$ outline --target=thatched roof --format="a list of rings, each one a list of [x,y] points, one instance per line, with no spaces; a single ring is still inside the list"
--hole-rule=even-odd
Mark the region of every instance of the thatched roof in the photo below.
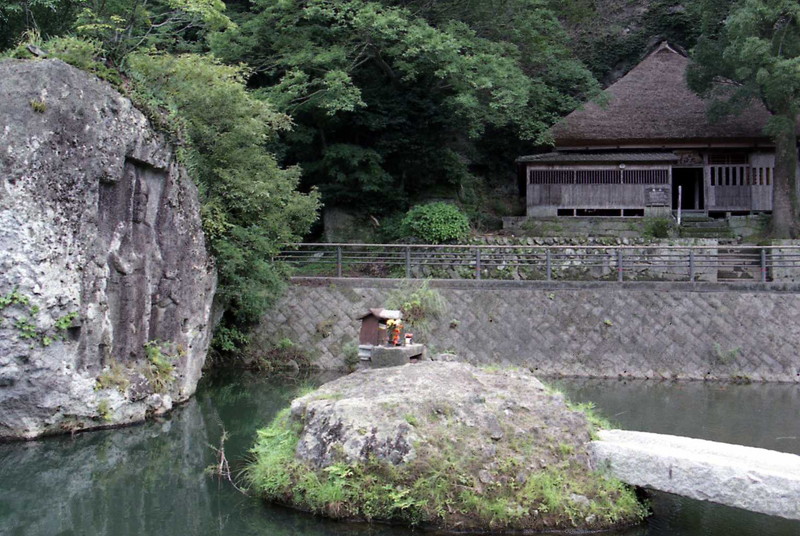
[[[706,103],[689,89],[686,80],[686,70],[691,60],[664,42],[626,75],[607,88],[608,103],[602,107],[592,102],[572,113],[551,129],[557,147],[602,146],[658,146],[675,143],[725,141],[757,142],[769,140],[762,132],[770,113],[759,103],[755,103],[736,116],[730,116],[713,124],[708,120]]]

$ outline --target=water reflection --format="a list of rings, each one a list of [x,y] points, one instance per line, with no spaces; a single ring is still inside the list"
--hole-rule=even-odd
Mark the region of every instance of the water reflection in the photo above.
[[[694,382],[685,383],[605,380],[562,380],[555,382],[576,402],[593,401],[601,412],[622,428],[700,438],[800,454],[800,416],[796,410],[800,405],[800,386],[784,384],[763,384],[735,385]],[[800,532],[800,523],[661,493],[653,493],[652,499],[653,514],[643,534],[650,536],[797,536]]]
[[[218,445],[223,428],[230,434],[225,449],[236,470],[241,468],[257,428],[263,426],[305,386],[320,383],[325,377],[279,384],[247,373],[204,380],[196,397],[162,421],[121,429],[50,438],[35,442],[0,444],[0,535],[89,535],[140,536],[233,535],[310,536],[387,534],[380,528],[331,523],[282,508],[270,507],[240,494],[229,485],[209,477],[204,470],[216,460],[210,445]]]
[[[204,415],[197,402],[191,402],[170,420],[121,430],[92,433],[21,444],[0,445],[0,525],[5,533],[46,535],[126,534],[202,534],[202,521],[195,513],[212,511],[211,485],[198,466],[208,460],[206,445],[210,439]]]
[[[800,387],[792,384],[759,384],[739,385],[695,382],[667,382],[600,380],[561,380],[557,382],[575,401],[594,401],[607,417],[627,429],[686,436],[758,447],[800,454],[800,414],[796,411],[800,402]]]
[[[398,527],[355,525],[327,521],[250,499],[205,474],[204,469],[215,461],[210,445],[217,445],[223,429],[229,431],[226,453],[240,470],[257,428],[263,426],[306,385],[320,383],[325,377],[288,383],[262,379],[245,373],[204,379],[196,397],[166,419],[134,427],[31,442],[0,445],[0,535],[62,535],[166,536],[205,535],[338,536],[408,535],[413,531]],[[797,415],[800,392],[796,386],[768,385],[734,386],[606,381],[562,381],[561,385],[575,401],[595,401],[605,414],[626,428],[707,438],[800,453],[800,420]],[[661,494],[652,496],[655,514],[647,525],[613,536],[779,536],[800,534],[800,524]]]

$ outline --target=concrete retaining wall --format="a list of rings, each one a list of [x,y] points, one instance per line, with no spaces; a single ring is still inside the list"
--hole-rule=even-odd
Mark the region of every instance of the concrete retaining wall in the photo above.
[[[678,379],[704,379],[800,382],[800,287],[792,285],[672,283],[617,283],[590,282],[560,283],[509,281],[431,281],[448,303],[448,309],[424,338],[432,352],[454,352],[470,363],[524,366],[544,375]],[[354,318],[369,308],[383,306],[387,296],[398,286],[398,280],[334,279],[296,279],[278,305],[264,319],[257,336],[259,345],[286,338],[307,347],[321,369],[343,368],[345,346],[357,342],[359,323]]]

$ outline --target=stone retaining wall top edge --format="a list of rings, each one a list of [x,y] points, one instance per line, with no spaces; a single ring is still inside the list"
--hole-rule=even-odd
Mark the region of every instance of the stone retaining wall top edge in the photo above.
[[[749,282],[725,283],[694,282],[629,281],[625,282],[605,281],[521,281],[499,280],[462,280],[430,279],[431,285],[436,288],[490,290],[521,289],[539,290],[598,290],[596,289],[636,291],[687,292],[707,293],[712,292],[734,292],[745,293],[760,292],[783,293],[800,293],[800,283],[771,283]],[[355,288],[396,288],[407,279],[399,279],[312,277],[292,277],[291,283],[300,286],[323,286],[334,285]]]

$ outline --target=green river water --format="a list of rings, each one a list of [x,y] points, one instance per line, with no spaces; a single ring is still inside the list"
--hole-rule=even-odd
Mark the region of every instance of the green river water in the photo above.
[[[0,444],[0,534],[48,536],[86,535],[141,536],[225,535],[304,536],[409,535],[414,531],[398,527],[355,525],[327,521],[279,507],[269,506],[239,494],[228,484],[208,477],[203,470],[215,461],[211,445],[218,445],[223,428],[230,433],[225,452],[238,468],[254,438],[254,432],[290,401],[302,385],[289,386],[241,372],[202,380],[196,397],[166,418],[137,426],[20,443]],[[792,385],[722,385],[718,384],[562,380],[555,382],[575,401],[594,401],[603,413],[623,428],[682,435],[755,446],[800,454],[800,387]],[[613,536],[800,536],[800,523],[656,493],[652,498],[653,516],[643,526]]]

